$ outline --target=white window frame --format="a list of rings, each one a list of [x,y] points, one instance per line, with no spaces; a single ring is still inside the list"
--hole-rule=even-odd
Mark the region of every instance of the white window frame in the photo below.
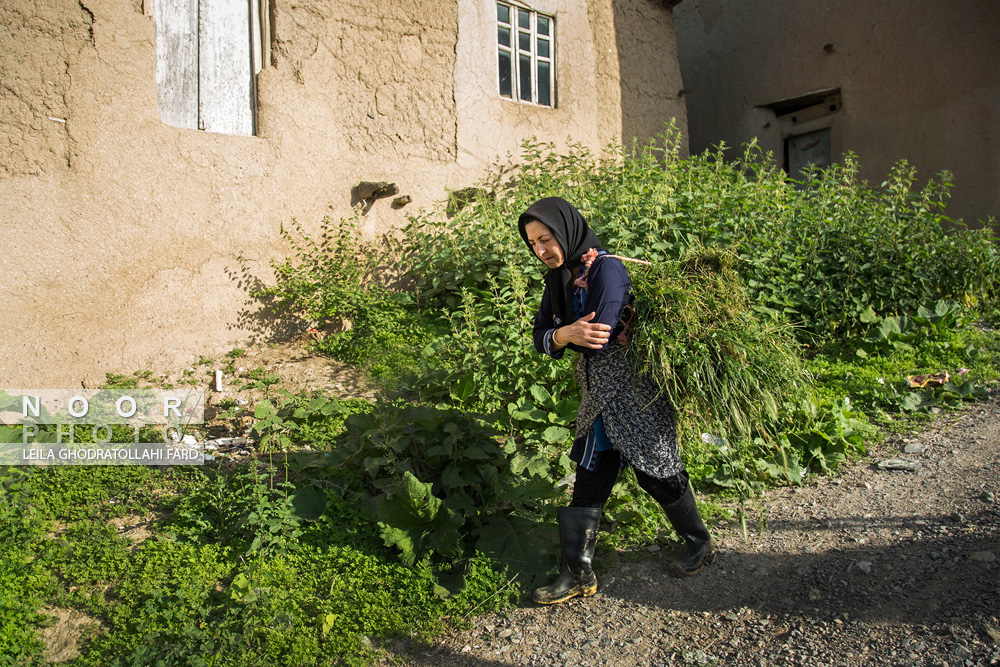
[[[497,8],[504,6],[508,8],[510,22],[501,22],[498,11],[497,20],[497,92],[504,99],[550,108],[556,108],[555,19],[553,15],[539,12],[519,3],[500,0],[496,2]],[[521,98],[521,73],[520,60],[521,56],[528,56],[530,60],[530,74],[531,100]],[[504,94],[500,87],[500,53],[507,53],[510,63],[511,95]],[[539,102],[539,63],[547,63],[549,72],[548,91],[548,103]],[[549,26],[548,35],[540,35],[538,31],[538,17],[547,19]],[[529,25],[526,29],[519,27],[518,12],[526,12],[529,16]],[[500,40],[499,33],[500,29],[507,29],[510,37],[510,45],[504,45]],[[524,34],[529,36],[529,50],[521,50],[519,37]],[[549,48],[548,57],[539,55],[539,42],[548,42]]]

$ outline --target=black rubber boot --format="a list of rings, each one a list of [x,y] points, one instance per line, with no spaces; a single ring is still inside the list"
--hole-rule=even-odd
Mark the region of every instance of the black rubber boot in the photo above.
[[[685,542],[682,551],[669,566],[669,570],[672,575],[679,577],[691,576],[701,570],[703,566],[711,562],[713,545],[711,537],[703,522],[697,507],[691,486],[689,484],[684,495],[678,500],[663,507],[668,518],[676,531]]]
[[[562,560],[562,572],[551,585],[535,589],[532,600],[540,604],[554,604],[563,602],[578,595],[587,596],[593,595],[597,589],[597,581],[591,567],[596,547],[601,510],[600,508],[560,507],[558,511]]]

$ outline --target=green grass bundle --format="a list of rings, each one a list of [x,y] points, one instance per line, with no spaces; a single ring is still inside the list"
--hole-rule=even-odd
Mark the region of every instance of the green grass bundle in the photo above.
[[[754,316],[750,300],[734,267],[737,256],[720,248],[697,248],[687,251],[680,260],[630,267],[636,310],[635,324],[629,335],[629,357],[634,369],[651,377],[677,408],[683,427],[693,427],[729,438],[770,434],[776,425],[779,405],[807,381],[789,326],[766,325]]]

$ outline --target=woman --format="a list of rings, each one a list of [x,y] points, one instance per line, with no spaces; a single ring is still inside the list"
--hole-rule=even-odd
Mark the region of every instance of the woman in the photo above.
[[[562,198],[548,197],[533,204],[519,218],[519,233],[536,256],[548,267],[541,305],[534,321],[533,336],[537,351],[559,359],[567,348],[580,353],[574,376],[582,394],[571,458],[578,465],[571,504],[558,510],[563,565],[560,576],[550,585],[536,590],[532,599],[541,604],[557,604],[578,595],[589,596],[597,591],[597,582],[591,566],[596,544],[601,511],[611,493],[621,467],[631,465],[640,486],[662,505],[669,520],[686,544],[681,554],[669,566],[674,576],[688,576],[699,571],[710,559],[712,540],[701,518],[678,451],[674,408],[648,378],[631,375],[625,355],[622,315],[631,300],[631,281],[621,260],[602,251],[600,242],[578,210]]]

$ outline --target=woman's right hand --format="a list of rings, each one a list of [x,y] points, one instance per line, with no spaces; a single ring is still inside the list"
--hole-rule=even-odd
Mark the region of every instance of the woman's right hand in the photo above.
[[[581,347],[593,349],[602,349],[610,339],[611,326],[600,322],[592,322],[597,313],[591,312],[569,325],[556,329],[553,334],[552,340],[556,347],[560,349],[571,343]]]

